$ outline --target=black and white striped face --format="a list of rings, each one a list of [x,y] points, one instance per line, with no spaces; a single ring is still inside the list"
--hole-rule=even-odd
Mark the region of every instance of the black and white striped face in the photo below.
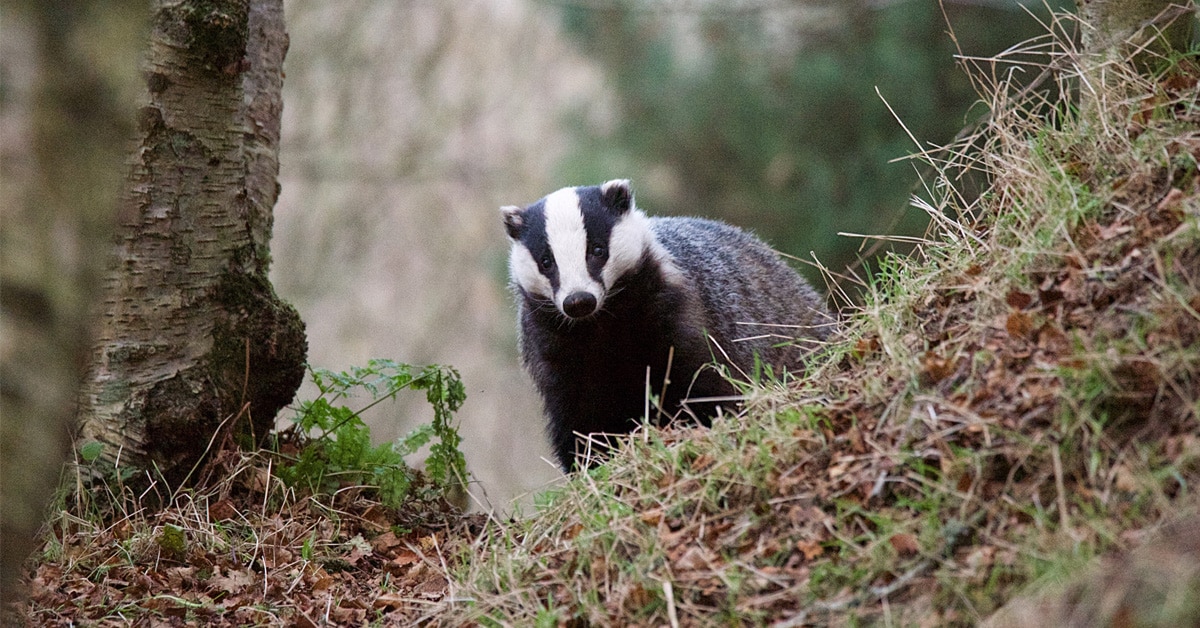
[[[628,180],[613,180],[598,186],[563,188],[524,208],[508,206],[501,209],[506,230],[511,241],[510,272],[513,280],[527,295],[553,302],[557,310],[567,319],[585,319],[601,310],[609,291],[622,276],[637,269],[654,245],[648,218],[634,206],[632,192]]]

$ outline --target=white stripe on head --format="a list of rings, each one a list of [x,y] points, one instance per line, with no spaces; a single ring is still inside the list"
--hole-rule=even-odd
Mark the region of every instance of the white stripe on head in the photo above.
[[[544,206],[547,239],[558,269],[558,290],[554,297],[555,303],[561,312],[564,298],[575,292],[588,292],[596,298],[598,309],[604,298],[604,290],[589,274],[586,261],[587,247],[587,236],[576,188],[563,188],[545,197]]]
[[[666,280],[672,284],[681,285],[686,280],[675,264],[672,257],[655,237],[651,219],[636,206],[635,200],[631,196],[629,213],[613,226],[609,240],[609,259],[602,273],[603,284],[610,289],[618,279],[629,273],[637,271],[646,254],[656,261]],[[628,180],[615,180],[604,184],[604,188],[615,184],[629,186]]]
[[[613,226],[609,239],[608,260],[602,272],[602,278],[606,288],[611,288],[617,280],[628,273],[637,270],[647,249],[654,243],[650,227],[650,219],[633,205],[629,212]]]
[[[549,299],[553,298],[553,290],[549,279],[541,273],[538,263],[527,248],[519,243],[515,243],[511,248],[509,263],[510,275],[522,289],[534,296]]]

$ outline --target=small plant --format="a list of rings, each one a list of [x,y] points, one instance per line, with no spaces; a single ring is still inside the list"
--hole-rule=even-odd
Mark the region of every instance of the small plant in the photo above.
[[[453,413],[458,410],[465,398],[465,391],[458,374],[453,368],[436,365],[419,367],[384,359],[371,359],[366,366],[339,372],[310,367],[311,379],[321,392],[317,399],[300,403],[293,426],[280,434],[280,452],[290,453],[276,473],[288,486],[302,486],[316,493],[334,493],[341,487],[359,485],[375,487],[384,506],[399,507],[418,484],[418,473],[404,462],[404,458],[418,451],[436,437],[425,463],[427,497],[445,496],[466,481],[465,459],[459,448],[461,439],[453,422]],[[420,426],[395,442],[372,446],[369,429],[361,419],[361,413],[385,400],[391,399],[404,389],[424,390],[435,414],[432,423]],[[361,389],[369,393],[373,401],[357,411],[335,403]]]

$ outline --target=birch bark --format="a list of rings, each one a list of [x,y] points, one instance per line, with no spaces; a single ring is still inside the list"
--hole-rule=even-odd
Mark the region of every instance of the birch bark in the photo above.
[[[100,460],[158,472],[172,487],[185,479],[209,448],[231,440],[250,447],[270,431],[277,411],[290,402],[302,378],[307,347],[302,320],[291,306],[278,299],[267,278],[273,207],[278,194],[278,156],[281,109],[282,64],[288,45],[281,0],[155,0],[145,77],[147,103],[138,110],[138,141],[118,212],[116,261],[106,274],[101,319],[81,397],[79,441],[104,443]]]

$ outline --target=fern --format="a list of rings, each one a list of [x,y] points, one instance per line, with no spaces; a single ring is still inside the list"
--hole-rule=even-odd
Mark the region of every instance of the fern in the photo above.
[[[371,359],[365,367],[352,367],[349,371],[339,372],[310,367],[311,379],[321,393],[315,400],[300,402],[292,427],[282,435],[279,442],[294,441],[294,447],[280,447],[295,452],[278,467],[278,476],[290,486],[306,488],[314,493],[332,494],[343,486],[362,485],[374,487],[382,504],[398,508],[409,496],[419,476],[403,459],[430,444],[430,454],[425,462],[427,497],[445,496],[447,491],[466,482],[465,459],[459,448],[461,439],[454,424],[454,414],[465,400],[465,390],[455,368],[436,365],[419,367],[384,359]],[[434,411],[434,422],[419,427],[393,443],[372,445],[370,431],[360,417],[363,411],[395,396],[403,389],[423,390]],[[358,411],[335,402],[351,397],[359,389],[370,394],[372,401]]]

